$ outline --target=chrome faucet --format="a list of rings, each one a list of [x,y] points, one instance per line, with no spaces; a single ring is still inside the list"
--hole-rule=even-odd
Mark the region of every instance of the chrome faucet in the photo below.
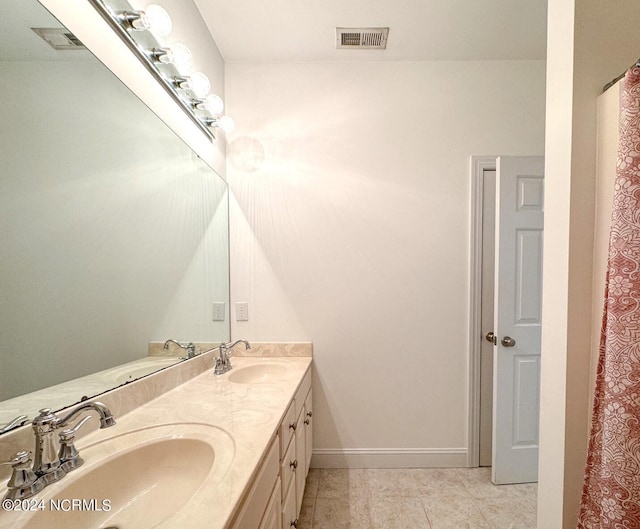
[[[77,415],[88,410],[93,410],[98,413],[101,429],[115,425],[115,421],[109,409],[102,403],[95,401],[84,403],[61,419],[48,408],[42,409],[37,417],[33,418],[32,425],[35,435],[35,455],[32,469],[28,468],[30,461],[30,453],[23,451],[18,453],[10,463],[14,469],[8,484],[8,491],[4,499],[22,499],[30,497],[48,485],[60,479],[67,473],[81,465],[83,461],[73,443],[76,432],[92,417],[88,415],[71,428],[64,429]],[[55,438],[55,434],[62,429],[58,442]]]
[[[199,354],[196,350],[196,348],[193,342],[190,342],[186,345],[179,342],[173,339],[169,339],[164,343],[163,350],[168,350],[170,343],[174,343],[181,348],[187,351],[187,359],[193,358]]]
[[[249,350],[251,347],[248,341],[244,340],[238,340],[231,344],[227,344],[223,343],[218,346],[220,352],[219,356],[216,360],[216,363],[214,371],[215,374],[220,375],[225,373],[229,371],[232,367],[229,356],[231,351],[238,343],[242,343],[245,345],[245,349]]]

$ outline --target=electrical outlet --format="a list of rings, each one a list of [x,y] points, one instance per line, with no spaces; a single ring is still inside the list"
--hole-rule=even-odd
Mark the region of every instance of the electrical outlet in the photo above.
[[[236,321],[248,321],[249,317],[248,316],[248,303],[246,302],[236,302]]]
[[[225,321],[225,302],[213,302],[212,321]]]

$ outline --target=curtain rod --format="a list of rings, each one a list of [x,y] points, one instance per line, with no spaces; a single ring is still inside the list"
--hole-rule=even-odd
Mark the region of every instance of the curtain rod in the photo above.
[[[602,91],[603,93],[605,92],[619,81],[626,75],[626,71],[625,71],[604,86]],[[629,67],[629,68],[636,67],[640,67],[640,59],[638,59],[634,64]]]

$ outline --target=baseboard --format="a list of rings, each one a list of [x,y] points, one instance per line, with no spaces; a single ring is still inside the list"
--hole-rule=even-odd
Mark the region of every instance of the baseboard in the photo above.
[[[439,468],[468,467],[468,453],[466,448],[418,449],[404,449],[314,449],[311,464],[312,468]]]

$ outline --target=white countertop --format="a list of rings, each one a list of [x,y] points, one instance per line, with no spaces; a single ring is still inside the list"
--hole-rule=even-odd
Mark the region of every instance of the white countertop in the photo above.
[[[221,443],[226,454],[216,454],[216,458],[229,459],[229,449],[234,451],[228,470],[212,482],[205,481],[184,507],[157,526],[158,528],[223,529],[234,515],[243,494],[248,488],[289,404],[312,362],[311,357],[266,357],[260,358],[232,357],[233,369],[225,375],[215,376],[210,369],[121,417],[116,417],[117,424],[111,428],[95,431],[78,440],[76,444],[85,461],[84,465],[66,476],[58,483],[48,487],[33,498],[47,498],[61,485],[66,487],[97,464],[84,454],[94,455],[95,448],[83,452],[83,447],[91,447],[107,439],[101,446],[104,453],[112,452],[117,438],[126,433],[165,424],[175,424],[175,431],[179,432],[182,424],[194,423],[216,427],[226,438],[230,436],[232,443]],[[281,365],[286,368],[283,373],[260,382],[245,384],[231,382],[229,378],[234,372],[248,366],[265,363]],[[29,513],[4,512],[0,510],[0,528],[20,529],[25,523]],[[132,384],[153,384],[153,375]],[[60,528],[71,529],[72,525],[61,520]],[[58,526],[58,513],[54,513],[55,521]]]

